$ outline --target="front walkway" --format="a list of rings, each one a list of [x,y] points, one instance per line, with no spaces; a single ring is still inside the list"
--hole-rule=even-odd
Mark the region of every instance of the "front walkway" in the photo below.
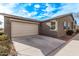
[[[70,42],[63,48],[57,53],[56,52],[55,56],[79,56],[79,34],[78,34],[70,40],[73,40]]]

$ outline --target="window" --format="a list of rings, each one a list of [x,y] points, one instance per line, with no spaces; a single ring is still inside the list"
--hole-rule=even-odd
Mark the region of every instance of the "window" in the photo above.
[[[70,23],[67,23],[65,20],[64,25],[64,29],[71,29]]]
[[[48,26],[50,30],[56,31],[57,29],[57,21],[55,20],[52,21],[47,23]]]
[[[64,23],[64,29],[67,29],[68,27],[68,25],[66,21]]]
[[[57,29],[57,25],[56,21],[52,21],[51,24],[50,29],[52,30],[56,30]]]
[[[56,23],[57,22],[51,22],[51,29],[55,30],[56,29],[56,25],[55,27]]]

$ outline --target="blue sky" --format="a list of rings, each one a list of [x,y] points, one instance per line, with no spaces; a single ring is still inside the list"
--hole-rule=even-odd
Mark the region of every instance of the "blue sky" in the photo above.
[[[79,11],[79,4],[77,3],[0,3],[0,12],[3,13],[14,14],[12,15],[22,16],[23,17],[36,19],[41,21],[44,20],[52,18],[63,14],[72,13],[78,13]],[[76,17],[74,18],[76,19],[78,26],[79,24],[79,18],[78,20],[79,17],[74,16]]]

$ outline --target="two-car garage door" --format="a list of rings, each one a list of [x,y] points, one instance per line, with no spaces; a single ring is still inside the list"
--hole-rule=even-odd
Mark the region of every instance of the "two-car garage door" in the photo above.
[[[33,35],[37,35],[38,33],[38,24],[30,23],[22,22],[18,22],[12,21],[11,24],[11,36],[13,37],[24,36]]]

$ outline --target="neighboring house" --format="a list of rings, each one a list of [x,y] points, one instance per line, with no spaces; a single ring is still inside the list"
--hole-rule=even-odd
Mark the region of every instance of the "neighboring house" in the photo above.
[[[72,15],[73,14],[70,14],[59,16],[55,18],[44,21],[38,21],[34,19],[25,18],[17,16],[7,14],[1,13],[0,14],[1,15],[5,16],[4,17],[4,31],[10,38],[13,37],[25,36],[32,35],[36,35],[40,34],[41,35],[45,35],[53,37],[59,37],[64,36],[66,32],[65,31],[66,29],[70,29],[75,31],[75,26],[76,24],[74,19]]]

